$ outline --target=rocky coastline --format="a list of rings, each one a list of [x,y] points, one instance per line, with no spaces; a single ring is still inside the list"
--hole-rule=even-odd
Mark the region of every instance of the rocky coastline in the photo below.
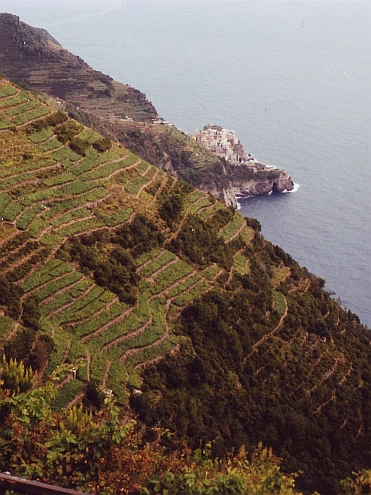
[[[212,124],[208,124],[200,131],[196,130],[196,132],[192,137],[201,145],[220,158],[224,162],[223,172],[228,178],[228,185],[221,190],[215,189],[209,192],[226,202],[227,205],[237,207],[238,203],[238,198],[246,198],[258,195],[268,195],[274,193],[282,193],[294,190],[294,183],[288,173],[284,170],[263,164],[258,161],[250,154],[246,153],[242,144],[233,131],[229,130],[217,125]],[[201,189],[206,190],[209,184],[202,184]]]

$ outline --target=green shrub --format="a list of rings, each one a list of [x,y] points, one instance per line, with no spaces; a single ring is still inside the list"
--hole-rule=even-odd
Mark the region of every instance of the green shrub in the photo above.
[[[63,112],[59,110],[58,111],[54,113],[46,119],[46,121],[49,125],[54,126],[55,126],[64,122],[67,120],[68,120],[68,116]]]
[[[107,138],[105,137],[98,140],[93,143],[93,147],[98,151],[102,153],[109,150],[112,146],[112,142]]]
[[[73,137],[70,141],[69,143],[69,147],[74,151],[80,155],[85,156],[88,149],[90,145],[85,141],[82,140],[77,137]]]
[[[65,143],[70,140],[77,135],[83,130],[83,126],[77,123],[77,122],[73,120],[69,120],[57,127],[56,127],[54,131],[58,138],[61,142]]]
[[[9,390],[18,394],[26,391],[30,389],[34,383],[36,379],[37,375],[32,372],[31,368],[26,369],[22,362],[18,363],[16,359],[9,358],[9,362],[6,357],[4,353],[2,361],[2,365],[0,368],[0,383],[2,382],[2,389]]]

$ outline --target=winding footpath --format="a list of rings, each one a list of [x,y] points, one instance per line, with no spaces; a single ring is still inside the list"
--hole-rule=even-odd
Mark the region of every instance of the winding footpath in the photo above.
[[[245,365],[247,361],[254,353],[258,347],[268,339],[282,326],[283,322],[286,317],[288,313],[288,307],[286,297],[285,299],[285,309],[278,323],[274,329],[270,332],[266,334],[257,342],[253,345],[252,350],[243,360],[243,365]]]

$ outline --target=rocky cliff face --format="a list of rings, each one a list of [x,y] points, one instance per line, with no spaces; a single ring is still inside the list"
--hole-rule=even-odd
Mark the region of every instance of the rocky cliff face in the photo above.
[[[236,207],[238,198],[246,198],[258,195],[268,195],[272,193],[280,193],[294,190],[294,183],[290,176],[285,170],[269,168],[265,165],[256,162],[252,165],[245,165],[235,166],[224,162],[223,166],[220,170],[222,176],[211,184],[208,180],[198,185],[198,188],[206,192],[210,192],[219,199],[225,201],[228,206]]]
[[[238,198],[246,198],[258,195],[268,195],[274,193],[281,193],[293,190],[294,184],[291,178],[287,172],[280,170],[277,179],[263,178],[260,180],[247,179],[229,183],[227,187],[219,189],[217,187],[211,188],[206,184],[202,185],[199,189],[209,192],[219,199],[225,202],[229,206],[237,208]]]
[[[280,193],[293,190],[294,184],[290,176],[286,171],[277,169],[275,172],[275,177],[270,177],[268,172],[264,178],[255,180],[255,179],[247,176],[246,180],[241,179],[230,182],[233,193],[236,197],[249,197],[257,195],[268,195],[272,193]]]

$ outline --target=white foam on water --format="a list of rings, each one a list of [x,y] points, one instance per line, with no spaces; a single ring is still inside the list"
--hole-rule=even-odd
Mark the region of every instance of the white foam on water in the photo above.
[[[285,189],[285,190],[281,192],[285,194],[288,193],[293,193],[297,192],[300,187],[300,184],[294,183],[294,187],[293,189],[289,191]]]

